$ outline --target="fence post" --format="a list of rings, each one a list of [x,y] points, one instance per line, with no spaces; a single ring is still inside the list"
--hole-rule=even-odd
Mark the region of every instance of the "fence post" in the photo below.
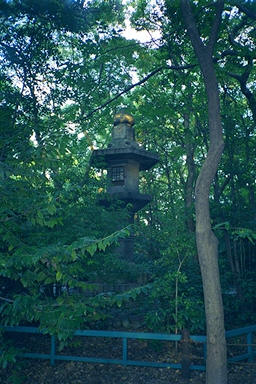
[[[205,361],[206,361],[207,357],[207,342],[204,342],[203,345],[203,353]]]
[[[51,345],[50,358],[50,362],[51,366],[54,366],[55,364],[55,358],[54,360],[55,356],[55,337],[53,336],[51,336]]]
[[[123,365],[127,365],[127,338],[124,337],[122,340],[123,342]]]
[[[192,351],[192,341],[188,330],[184,328],[182,331],[182,337],[180,343],[181,351],[181,355],[182,377],[188,379],[190,376],[190,370]]]
[[[248,358],[248,362],[253,362],[253,348],[252,344],[253,340],[252,336],[252,332],[249,332],[247,335],[247,344]]]

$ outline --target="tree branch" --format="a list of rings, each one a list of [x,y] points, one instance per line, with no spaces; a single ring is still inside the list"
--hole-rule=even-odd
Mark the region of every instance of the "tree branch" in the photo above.
[[[142,79],[136,83],[133,84],[129,86],[122,91],[117,94],[87,114],[83,119],[84,120],[88,119],[90,117],[95,113],[113,102],[124,94],[128,93],[131,90],[137,86],[144,84],[146,81],[159,72],[165,69],[172,70],[181,70],[193,68],[197,65],[195,64],[187,64],[189,65],[179,66],[174,65],[170,66],[163,66],[158,68],[154,70]]]
[[[232,77],[238,81],[240,85],[241,91],[243,93],[246,98],[253,115],[253,119],[256,124],[256,99],[254,94],[250,90],[247,86],[247,82],[251,72],[253,68],[253,62],[252,58],[248,58],[248,64],[244,67],[245,71],[240,75],[234,73],[228,72],[226,73],[231,77]]]
[[[219,197],[221,196],[224,191],[226,187],[229,183],[231,179],[231,175],[227,175],[229,176],[225,178],[225,180],[220,188],[219,193]]]
[[[180,5],[183,16],[187,30],[192,42],[193,46],[196,47],[197,51],[201,51],[201,52],[205,50],[205,46],[203,43],[199,34],[191,8],[191,6],[189,0],[181,0]]]
[[[221,22],[221,17],[224,5],[224,0],[218,0],[216,3],[216,15],[213,22],[210,34],[209,41],[207,48],[208,48],[211,55],[213,54],[214,47],[217,40],[218,33]]]
[[[219,27],[220,27],[221,17],[224,5],[224,0],[219,0],[215,3],[216,7],[216,15],[213,22],[211,29],[209,40],[208,44],[206,45],[203,43],[198,31],[189,0],[181,0],[180,5],[181,3],[181,8],[186,27],[197,55],[201,52],[206,51],[212,56],[213,50],[217,39]]]
[[[252,10],[254,9],[249,9],[249,8],[242,4],[241,5],[241,0],[237,1],[235,1],[234,4],[239,10],[239,11],[244,13],[249,17],[254,20],[256,20],[256,13]]]
[[[128,93],[129,91],[137,86],[142,84],[146,82],[149,78],[153,76],[162,70],[165,67],[162,67],[158,68],[153,71],[137,83],[131,85],[113,97],[90,112],[84,117],[85,120],[92,116],[94,113],[100,110],[108,105],[117,99],[124,94]]]
[[[4,297],[1,297],[0,295],[0,300],[5,301],[9,303],[13,303],[15,301]]]

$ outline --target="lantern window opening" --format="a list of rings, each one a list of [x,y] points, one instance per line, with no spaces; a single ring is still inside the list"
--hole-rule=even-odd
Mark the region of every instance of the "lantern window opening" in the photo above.
[[[112,167],[111,170],[111,178],[112,182],[124,182],[125,174],[123,165],[118,167]]]

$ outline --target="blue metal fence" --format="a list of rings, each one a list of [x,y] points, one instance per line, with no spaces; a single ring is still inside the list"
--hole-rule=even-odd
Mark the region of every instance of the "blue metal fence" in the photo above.
[[[53,366],[56,360],[73,361],[107,364],[115,364],[127,366],[143,366],[164,368],[166,367],[178,369],[182,368],[181,363],[155,362],[132,360],[128,359],[128,340],[133,339],[169,341],[177,342],[181,340],[181,335],[168,334],[148,333],[113,331],[81,330],[74,331],[74,336],[93,337],[117,338],[122,340],[122,358],[118,359],[114,359],[93,357],[89,357],[66,355],[60,355],[56,354],[56,349],[55,336],[51,336],[50,354],[38,353],[20,353],[19,356],[24,358],[49,359],[51,364]],[[239,355],[234,356],[228,359],[229,362],[235,362],[244,360],[248,360],[248,362],[253,362],[256,352],[253,348],[253,334],[256,333],[256,325],[255,325],[228,331],[227,330],[226,335],[227,339],[239,336],[246,335],[247,344],[246,344],[247,352]],[[7,332],[21,333],[38,334],[45,334],[36,327],[10,326],[6,326],[2,328]],[[206,336],[190,336],[192,341],[203,344],[204,355],[204,359],[206,359]],[[191,364],[190,369],[195,370],[205,370],[205,365],[199,365]]]
[[[254,351],[253,346],[253,334],[256,334],[256,325],[252,325],[247,327],[226,331],[226,339],[227,339],[244,335],[246,335],[246,341],[247,353],[246,353],[229,358],[230,363],[231,362],[236,362],[244,360],[248,360],[249,363],[253,362],[254,358],[255,355],[256,357],[256,348]]]

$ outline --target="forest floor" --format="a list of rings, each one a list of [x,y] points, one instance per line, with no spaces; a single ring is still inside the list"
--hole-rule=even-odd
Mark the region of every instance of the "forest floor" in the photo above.
[[[180,371],[172,369],[164,368],[134,367],[127,367],[110,365],[82,363],[78,362],[59,362],[53,367],[50,366],[49,361],[37,360],[33,361],[27,360],[23,364],[22,370],[15,375],[16,377],[11,378],[11,372],[0,373],[0,380],[1,384],[15,384],[22,381],[18,380],[24,378],[23,384],[29,384],[205,384],[205,373],[199,372],[191,372],[190,378],[182,378]],[[233,366],[230,370],[228,384],[256,384],[256,363],[255,366]]]
[[[51,366],[49,360],[39,360],[21,359],[18,364],[15,364],[15,369],[8,368],[0,372],[0,384],[36,384],[205,384],[205,373],[201,371],[191,371],[190,377],[183,378],[180,370],[176,370],[172,368],[160,368],[127,366],[66,361],[56,361],[54,366]],[[58,356],[62,354],[91,357],[98,357],[118,359],[122,356],[122,345],[121,340],[115,339],[87,337],[81,338],[78,337],[73,340],[72,344],[57,352]],[[180,362],[181,352],[173,344],[166,342],[151,342],[143,340],[128,340],[128,358],[132,360],[136,360],[166,362]],[[233,364],[229,366],[229,373],[228,384],[256,384],[256,361],[250,364],[245,361],[238,364]],[[49,353],[50,338],[46,335],[34,335],[8,334],[9,339],[13,338],[17,347],[22,347],[26,346],[26,351],[42,353]],[[192,362],[195,364],[202,364],[202,350],[201,345],[197,345],[193,353],[194,355]]]

